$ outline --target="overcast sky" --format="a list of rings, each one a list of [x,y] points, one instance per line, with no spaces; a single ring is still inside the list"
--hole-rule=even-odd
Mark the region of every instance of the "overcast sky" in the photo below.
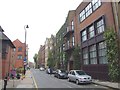
[[[4,33],[13,41],[17,39],[24,43],[25,41],[25,32],[24,27],[25,25],[29,25],[29,29],[27,29],[27,43],[29,46],[29,61],[34,61],[33,58],[34,54],[37,53],[40,47],[40,45],[44,45],[44,43],[47,37],[49,38],[52,35],[50,34],[54,34],[55,35],[64,23],[67,16],[69,10],[75,10],[81,2],[83,0],[0,0],[0,24],[4,31],[5,31]]]

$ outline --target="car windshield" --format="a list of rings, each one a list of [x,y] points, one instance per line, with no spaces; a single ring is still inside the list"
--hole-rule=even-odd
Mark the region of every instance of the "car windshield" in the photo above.
[[[60,70],[60,73],[65,73],[67,71],[63,70]]]
[[[83,71],[77,71],[75,72],[79,75],[85,75],[87,74]]]

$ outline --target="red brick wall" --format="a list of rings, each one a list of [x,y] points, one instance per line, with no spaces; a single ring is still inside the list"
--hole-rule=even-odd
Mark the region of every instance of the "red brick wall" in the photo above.
[[[21,42],[21,41],[17,39],[18,40],[13,41],[13,45],[14,44],[16,48],[15,55],[15,68],[23,67],[24,65],[23,58],[24,60],[25,54],[25,44]],[[18,60],[18,55],[22,55],[22,59]],[[19,47],[22,47],[22,51],[20,53],[18,50]]]

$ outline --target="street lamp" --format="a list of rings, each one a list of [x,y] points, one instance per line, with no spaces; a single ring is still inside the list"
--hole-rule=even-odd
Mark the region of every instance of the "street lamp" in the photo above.
[[[27,32],[26,28],[29,28],[28,25],[26,25],[24,26],[25,34],[25,51],[24,64],[24,76],[26,71],[25,69],[26,61],[27,60],[26,53],[26,40]]]

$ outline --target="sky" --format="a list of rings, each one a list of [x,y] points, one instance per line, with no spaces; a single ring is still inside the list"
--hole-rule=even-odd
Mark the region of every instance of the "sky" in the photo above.
[[[74,10],[78,7],[82,0],[0,0],[0,24],[4,31],[4,33],[8,36],[11,41],[18,39],[23,43],[25,42],[25,33],[24,26],[28,25],[30,27],[27,29],[27,36],[26,43],[27,43],[29,48],[28,52],[29,56],[28,54],[29,61],[34,62],[33,57],[35,53],[38,53],[40,46],[40,45],[44,45],[46,38],[50,38],[51,34],[55,35],[59,30],[64,23],[68,14],[69,10]]]

